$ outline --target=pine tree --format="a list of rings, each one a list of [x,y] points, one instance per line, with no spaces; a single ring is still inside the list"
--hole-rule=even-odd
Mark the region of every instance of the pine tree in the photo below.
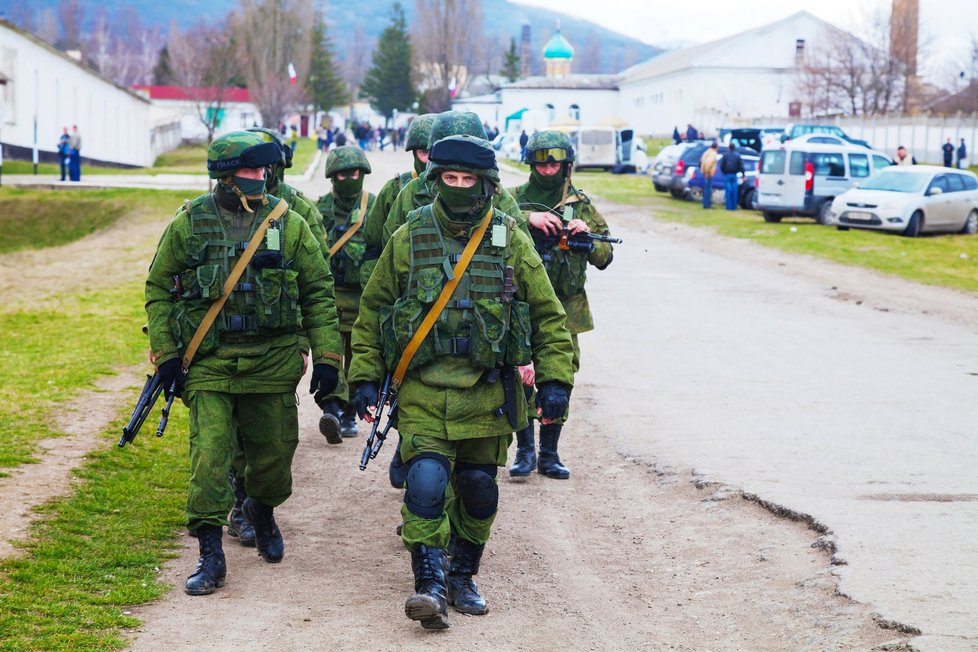
[[[510,50],[506,53],[503,67],[499,74],[505,77],[511,82],[515,82],[519,78],[520,68],[520,59],[515,38],[511,38]]]
[[[411,67],[412,50],[407,29],[404,11],[400,3],[396,2],[392,7],[391,24],[381,33],[377,47],[373,55],[372,67],[368,71],[361,87],[363,94],[370,99],[372,107],[384,116],[391,116],[394,110],[406,110],[412,107],[417,98],[417,92],[411,80]]]
[[[153,85],[173,85],[173,73],[171,67],[168,46],[164,46],[161,50],[156,64],[153,70]]]
[[[312,45],[313,49],[310,63],[310,70],[305,87],[314,104],[321,110],[327,111],[331,108],[346,105],[351,101],[349,89],[340,74],[339,68],[336,64],[331,40],[327,31],[322,13],[317,11],[313,28]]]

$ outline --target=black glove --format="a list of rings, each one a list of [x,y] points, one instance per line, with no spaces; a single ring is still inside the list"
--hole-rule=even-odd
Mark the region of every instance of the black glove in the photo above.
[[[282,252],[278,250],[264,250],[255,253],[252,258],[249,264],[253,269],[258,270],[269,268],[278,268],[282,266],[283,256]]]
[[[175,383],[175,389],[174,393],[176,397],[180,397],[185,383],[186,377],[182,367],[182,361],[178,356],[159,364],[157,368],[161,383],[164,389],[165,395],[169,396],[171,386]]]
[[[354,407],[359,418],[362,420],[366,417],[368,407],[376,404],[379,394],[379,384],[371,381],[355,383],[351,402]]]
[[[551,381],[539,385],[536,402],[537,407],[542,409],[541,418],[551,421],[556,420],[564,416],[567,410],[569,403],[570,390],[559,382]]]
[[[331,392],[336,388],[339,378],[339,373],[336,367],[323,363],[314,364],[312,374],[309,393],[315,395],[315,400],[317,404],[322,403]]]

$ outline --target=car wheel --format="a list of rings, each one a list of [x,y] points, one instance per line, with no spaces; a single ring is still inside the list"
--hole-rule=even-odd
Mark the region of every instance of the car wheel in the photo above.
[[[832,197],[823,201],[819,209],[816,220],[818,224],[825,226],[831,226],[834,221],[831,212]]]
[[[698,187],[694,187],[689,189],[688,198],[693,201],[697,202],[701,202],[703,198],[703,189]]]
[[[770,223],[779,223],[783,216],[774,213],[764,212],[763,217],[764,221]]]
[[[960,232],[961,234],[972,235],[978,233],[978,211],[973,210],[969,214]]]
[[[670,189],[670,193],[672,197],[679,199],[683,199],[683,194],[680,190]]]
[[[850,231],[850,226],[836,225],[837,230],[840,231]]]
[[[741,202],[741,207],[745,209],[756,210],[757,208],[757,192],[753,189],[748,189],[744,194],[744,196]]]
[[[913,213],[909,221],[907,226],[903,232],[903,235],[907,237],[918,237],[921,233],[924,221],[924,217],[922,212],[918,210]]]
[[[654,189],[659,192],[666,192],[667,188],[666,187],[661,185],[654,182],[653,183]]]

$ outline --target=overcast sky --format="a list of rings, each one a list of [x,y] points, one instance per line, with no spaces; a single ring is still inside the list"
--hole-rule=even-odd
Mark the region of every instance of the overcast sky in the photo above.
[[[795,0],[748,0],[744,2],[732,2],[728,0],[695,0],[691,3],[672,0],[513,0],[523,4],[530,4],[581,17],[654,45],[672,45],[677,42],[698,43],[709,41],[778,20],[801,10],[806,10],[835,25],[857,32],[866,15],[879,7],[890,7],[891,0],[818,0],[803,2]],[[978,3],[973,0],[920,0],[921,14],[921,42],[927,42],[918,65],[922,72],[940,81],[950,77],[950,70],[960,68],[969,60],[969,41],[972,34],[978,35]]]

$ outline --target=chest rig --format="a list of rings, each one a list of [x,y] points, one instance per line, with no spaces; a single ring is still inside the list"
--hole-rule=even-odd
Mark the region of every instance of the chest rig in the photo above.
[[[514,298],[513,268],[505,265],[515,222],[495,210],[489,227],[450,300],[412,359],[409,369],[419,368],[442,356],[453,356],[467,360],[470,366],[482,370],[508,365],[527,364],[530,356],[529,305]],[[449,279],[454,278],[454,269],[466,244],[454,238],[446,238],[436,222],[432,204],[412,213],[409,219],[410,267],[404,295],[389,308],[381,311],[385,359],[391,370]]]
[[[299,324],[297,274],[284,259],[284,222],[288,218],[284,216],[277,224],[269,228],[263,241],[251,262],[246,268],[200,347],[198,355],[205,354],[222,342],[253,342],[272,336],[294,332]],[[185,349],[211,303],[220,297],[225,280],[261,221],[258,216],[271,209],[273,205],[250,217],[250,224],[229,223],[220,217],[213,195],[205,195],[185,204],[192,230],[187,242],[186,270],[180,274],[182,288],[171,312],[170,324],[174,334]]]
[[[532,228],[530,230],[536,250],[540,255],[554,290],[558,297],[567,297],[583,293],[585,285],[588,261],[586,252],[560,249],[561,234],[550,236],[538,229]],[[584,205],[584,200],[564,204],[562,215],[563,229],[574,218],[578,207]],[[572,198],[579,197],[572,189],[567,197]]]
[[[361,289],[369,278],[369,272],[364,269],[365,264],[379,257],[380,252],[377,248],[368,246],[363,235],[364,229],[362,224],[355,234],[334,254],[330,258],[329,262],[335,285],[339,287]],[[337,209],[335,196],[325,207],[333,224],[333,228],[327,236],[330,243],[335,243],[361,219],[366,220],[366,208],[361,215],[362,198],[367,197],[365,189],[354,203],[354,208],[344,216]],[[368,268],[372,270],[372,265]]]

